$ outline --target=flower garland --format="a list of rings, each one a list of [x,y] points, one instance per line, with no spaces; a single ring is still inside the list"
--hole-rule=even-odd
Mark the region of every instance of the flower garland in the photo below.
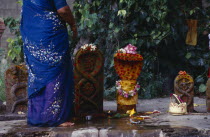
[[[178,75],[175,79],[175,81],[177,81],[184,78],[188,79],[191,83],[192,82],[194,81],[192,77],[185,71],[179,71]]]
[[[86,44],[80,48],[83,50],[86,50],[95,51],[97,47],[95,46],[97,45],[91,44]]]
[[[116,88],[118,93],[122,96],[126,98],[131,97],[137,94],[137,92],[140,88],[140,85],[138,83],[136,84],[134,89],[127,92],[122,89],[121,84],[120,85],[121,80],[117,81],[116,82]]]
[[[122,48],[118,50],[117,49],[117,53],[126,53],[126,50]]]
[[[177,74],[182,75],[187,75],[186,71],[179,71],[179,73]]]
[[[120,48],[122,49],[117,50],[117,53],[122,53],[133,54],[137,54],[136,49],[137,51],[137,47],[133,46],[132,44],[128,44],[125,48]]]

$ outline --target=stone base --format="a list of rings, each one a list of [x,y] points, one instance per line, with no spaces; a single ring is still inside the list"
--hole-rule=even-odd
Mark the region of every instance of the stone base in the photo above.
[[[130,110],[134,109],[136,112],[136,104],[132,105],[123,105],[117,104],[117,112],[120,113],[125,113],[129,110]]]

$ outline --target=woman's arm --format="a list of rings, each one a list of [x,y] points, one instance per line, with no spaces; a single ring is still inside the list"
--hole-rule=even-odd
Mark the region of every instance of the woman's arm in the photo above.
[[[65,21],[70,25],[71,29],[73,32],[73,38],[76,38],[78,34],[77,31],[77,29],[75,21],[72,13],[69,6],[65,6],[57,10],[58,13],[64,21]]]

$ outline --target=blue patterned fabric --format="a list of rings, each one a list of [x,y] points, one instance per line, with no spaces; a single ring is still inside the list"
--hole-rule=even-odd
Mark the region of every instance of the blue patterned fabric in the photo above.
[[[70,60],[69,49],[68,35],[66,25],[59,17],[57,13],[57,10],[67,5],[66,0],[23,0],[22,14],[21,27],[21,32],[22,38],[24,43],[23,48],[25,56],[25,60],[27,64],[29,73],[28,82],[28,95],[29,99],[28,114],[28,123],[32,125],[41,126],[56,126],[64,122],[70,118],[70,114],[72,103],[73,82],[72,65]]]

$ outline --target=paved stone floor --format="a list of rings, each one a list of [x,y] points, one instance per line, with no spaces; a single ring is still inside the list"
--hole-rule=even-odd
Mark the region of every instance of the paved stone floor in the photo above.
[[[185,115],[177,116],[173,116],[167,113],[169,101],[169,98],[143,99],[138,100],[137,111],[140,112],[145,112],[149,111],[158,110],[162,112],[158,114],[154,114],[150,115],[152,118],[140,123],[136,124],[131,124],[129,117],[118,119],[106,119],[108,118],[100,119],[93,119],[89,121],[81,120],[75,122],[75,126],[66,128],[56,127],[47,128],[33,127],[27,126],[25,116],[21,115],[19,119],[23,120],[11,120],[13,119],[17,119],[17,117],[10,115],[10,120],[4,121],[9,115],[0,115],[0,136],[10,137],[14,136],[21,137],[31,137],[35,136],[40,137],[48,136],[57,137],[168,137],[166,136],[175,137],[210,137],[210,114],[206,112],[205,99],[195,97],[194,102],[196,105],[195,110],[199,113],[193,113]],[[115,101],[104,101],[104,110],[116,111],[117,106]]]

